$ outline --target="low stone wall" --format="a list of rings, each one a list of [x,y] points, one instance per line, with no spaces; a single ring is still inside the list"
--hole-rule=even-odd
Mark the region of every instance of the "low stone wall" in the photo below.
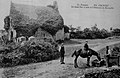
[[[91,72],[90,72],[84,75],[84,78],[120,78],[120,71],[119,73],[120,69],[114,68],[112,68],[112,69],[100,71],[98,72],[99,71],[95,72],[97,71]]]

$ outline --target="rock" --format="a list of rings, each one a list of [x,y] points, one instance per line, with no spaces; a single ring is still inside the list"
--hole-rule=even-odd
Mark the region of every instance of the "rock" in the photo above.
[[[100,62],[100,66],[105,66],[106,64],[106,62],[103,58]]]
[[[96,67],[100,66],[100,62],[96,59],[92,61],[92,66]]]

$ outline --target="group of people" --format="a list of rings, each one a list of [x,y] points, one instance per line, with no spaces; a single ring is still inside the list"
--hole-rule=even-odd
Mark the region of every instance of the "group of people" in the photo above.
[[[60,47],[59,48],[60,56],[60,60],[61,64],[65,64],[64,59],[65,54],[65,50],[64,43],[61,43]],[[89,49],[88,42],[87,40],[84,45],[84,51],[88,53],[89,53]],[[111,51],[109,47],[110,46],[106,46],[106,53],[109,57],[111,55]]]
[[[59,48],[60,55],[61,59],[60,60],[61,64],[65,64],[64,60],[65,50],[64,43],[61,43],[60,47]],[[89,51],[88,41],[86,41],[84,45],[84,49],[86,52],[90,52]]]

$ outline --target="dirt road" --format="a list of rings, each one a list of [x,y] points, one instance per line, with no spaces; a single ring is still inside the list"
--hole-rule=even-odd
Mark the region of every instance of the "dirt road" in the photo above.
[[[58,58],[58,60],[56,60],[45,62],[39,63],[26,65],[24,66],[18,66],[11,68],[3,68],[5,69],[1,68],[0,71],[0,76],[1,76],[0,78],[78,78],[84,74],[84,70],[85,71],[89,69],[91,68],[86,68],[86,59],[82,58],[79,57],[78,62],[79,68],[74,68],[73,66],[73,62],[74,58],[70,57],[70,56],[74,49],[78,49],[79,48],[75,48],[71,50],[69,49],[72,47],[78,47],[83,45],[80,44],[78,45],[76,45],[72,46],[74,45],[70,46],[72,45],[68,46],[70,45],[65,46],[66,48],[66,53],[67,57],[65,57],[65,64],[61,65]],[[97,46],[93,48],[95,51],[96,49],[96,51],[101,49],[108,45],[112,45],[115,44],[120,43],[120,41],[115,41],[117,42],[112,42],[104,44],[100,44]]]

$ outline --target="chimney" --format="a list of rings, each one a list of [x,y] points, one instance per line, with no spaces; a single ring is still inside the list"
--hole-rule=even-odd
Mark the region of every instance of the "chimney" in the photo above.
[[[53,3],[54,9],[58,11],[58,6],[57,1],[54,1]]]

